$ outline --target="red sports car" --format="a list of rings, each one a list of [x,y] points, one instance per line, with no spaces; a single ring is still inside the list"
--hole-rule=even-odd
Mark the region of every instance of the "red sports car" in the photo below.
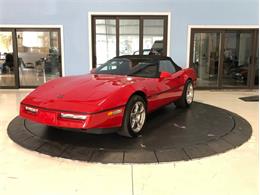
[[[32,92],[21,102],[20,111],[20,116],[33,121],[50,126],[76,129],[91,133],[106,133],[117,130],[119,134],[130,137],[134,137],[140,134],[145,122],[148,113],[170,103],[174,102],[178,107],[188,107],[193,103],[194,90],[194,86],[196,79],[196,75],[193,69],[183,69],[176,65],[170,57],[154,56],[120,56],[112,59],[92,71],[88,75],[62,77],[48,82],[39,87]]]

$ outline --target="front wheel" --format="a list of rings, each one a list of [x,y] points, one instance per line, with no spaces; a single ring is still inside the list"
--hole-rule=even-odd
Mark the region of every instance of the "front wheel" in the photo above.
[[[194,89],[193,84],[191,80],[188,80],[185,85],[184,88],[183,93],[180,99],[175,102],[175,104],[177,107],[186,108],[190,106],[192,104],[194,96]]]
[[[146,117],[146,104],[144,100],[141,96],[137,95],[135,95],[131,97],[131,98],[128,102],[125,109],[125,113],[124,115],[122,127],[120,131],[118,133],[121,135],[129,137],[137,137],[141,132],[145,123]]]

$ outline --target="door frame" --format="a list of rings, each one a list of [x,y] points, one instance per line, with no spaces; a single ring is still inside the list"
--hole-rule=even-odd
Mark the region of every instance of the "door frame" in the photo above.
[[[65,75],[64,64],[64,51],[63,32],[63,25],[17,25],[13,24],[9,25],[1,25],[0,23],[0,31],[8,31],[12,32],[13,55],[14,61],[14,67],[15,85],[13,86],[0,86],[0,89],[10,89],[29,88],[34,88],[38,87],[33,85],[27,86],[20,86],[19,72],[18,61],[18,53],[17,36],[16,32],[24,30],[25,31],[58,31],[59,46],[60,50],[61,58],[61,65],[59,69],[60,73],[60,77]]]
[[[253,84],[253,81],[255,73],[254,67],[255,65],[256,53],[256,49],[257,45],[256,42],[259,26],[255,25],[241,25],[243,26],[235,25],[226,25],[209,25],[211,26],[205,25],[189,25],[188,27],[187,60],[187,67],[191,67],[192,63],[192,60],[194,41],[194,35],[195,33],[212,32],[219,32],[220,34],[220,48],[219,46],[220,52],[218,69],[217,86],[215,87],[198,87],[201,89],[212,89],[217,88],[215,89],[226,88],[233,88],[237,89],[249,88],[253,89],[258,87]],[[249,64],[248,71],[249,69],[248,74],[247,85],[245,86],[241,86],[223,87],[222,83],[223,69],[223,61],[224,45],[225,33],[232,32],[248,32],[252,33],[252,41],[251,45],[252,55],[252,62],[253,63]]]
[[[15,38],[15,29],[11,28],[2,28],[0,25],[0,32],[10,32],[12,33],[11,38],[12,36],[12,45],[13,55],[14,71],[13,75],[14,77],[14,85],[10,86],[0,86],[0,89],[14,89],[18,88],[19,83],[17,82],[20,80],[16,78],[19,77],[19,72],[17,63],[17,59],[18,59],[16,54],[17,54],[16,40],[14,40]]]

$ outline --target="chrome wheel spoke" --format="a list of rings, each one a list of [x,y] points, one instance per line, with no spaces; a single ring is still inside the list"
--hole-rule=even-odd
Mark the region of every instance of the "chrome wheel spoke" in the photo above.
[[[139,105],[137,104],[135,104],[134,111],[134,113],[137,113],[139,108]]]
[[[132,108],[132,110],[130,114],[130,122],[132,130],[136,133],[138,133],[142,128],[144,124],[146,115],[144,103],[140,101],[137,101]]]
[[[186,100],[188,104],[191,104],[193,100],[194,93],[192,83],[189,83],[187,87],[186,96]]]
[[[134,126],[135,128],[136,122],[133,118],[131,121],[131,127],[133,130]]]
[[[141,106],[139,112],[137,113],[141,113],[140,114],[144,112],[144,108],[145,107]]]

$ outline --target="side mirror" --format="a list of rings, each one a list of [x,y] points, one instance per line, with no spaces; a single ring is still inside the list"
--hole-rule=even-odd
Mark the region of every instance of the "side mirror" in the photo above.
[[[94,69],[91,69],[90,73],[93,74],[95,74],[96,70],[96,68],[92,68]]]
[[[168,72],[164,71],[160,73],[160,78],[162,79],[171,77],[171,74]]]

